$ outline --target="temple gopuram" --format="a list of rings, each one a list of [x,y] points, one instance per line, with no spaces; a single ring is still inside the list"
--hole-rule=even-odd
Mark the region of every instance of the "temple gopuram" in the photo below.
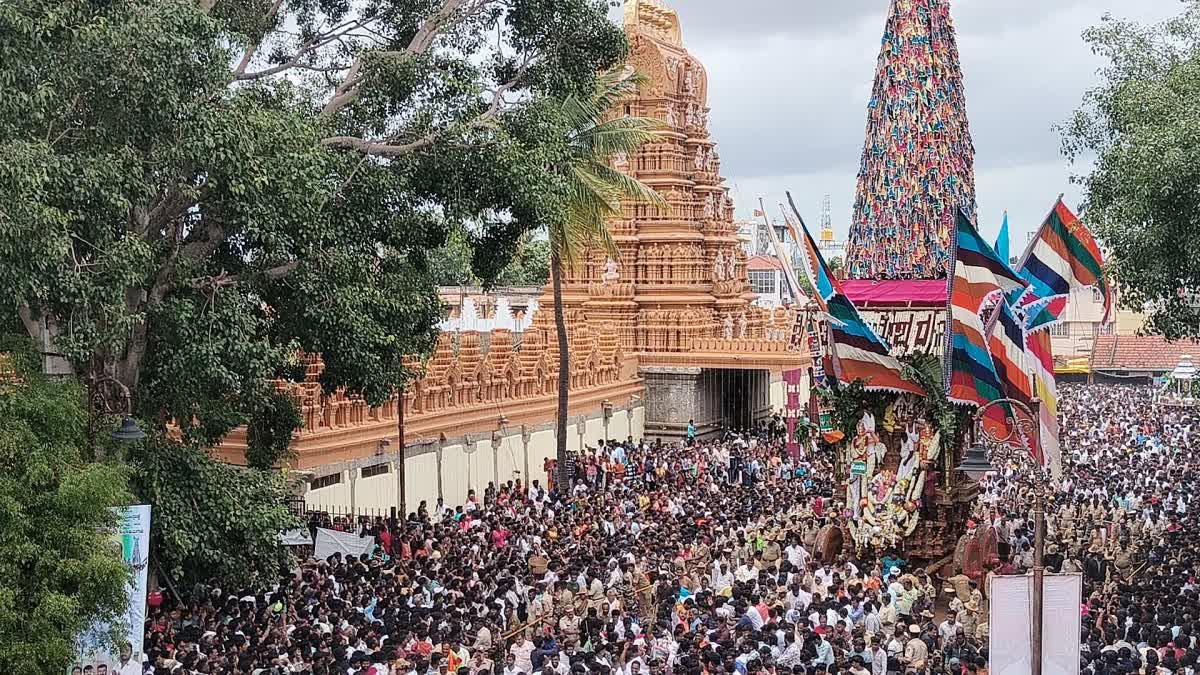
[[[631,46],[628,64],[647,78],[635,96],[620,102],[610,114],[656,117],[667,127],[661,140],[614,160],[614,168],[641,180],[664,196],[668,209],[640,203],[625,203],[622,218],[609,224],[619,255],[590,252],[564,277],[563,300],[567,320],[571,375],[567,447],[574,452],[608,438],[682,438],[691,419],[702,437],[729,428],[745,428],[785,407],[784,372],[805,401],[810,354],[795,347],[796,311],[755,307],[729,195],[720,173],[720,158],[708,128],[708,76],[702,64],[684,48],[678,14],[656,0],[626,0],[624,26]],[[324,394],[317,382],[323,364],[311,359],[306,381],[278,383],[299,401],[304,423],[293,441],[293,469],[302,472],[309,489],[304,498],[309,508],[385,511],[403,502],[412,511],[420,501],[462,504],[470,491],[514,479],[546,481],[548,462],[553,456],[558,358],[551,290],[547,285],[538,301],[523,303],[535,311],[530,322],[516,320],[506,303],[470,301],[471,311],[453,310],[444,330],[430,359],[419,365],[424,375],[390,403],[375,408],[342,393]],[[244,463],[245,431],[239,428],[216,450],[231,463]]]

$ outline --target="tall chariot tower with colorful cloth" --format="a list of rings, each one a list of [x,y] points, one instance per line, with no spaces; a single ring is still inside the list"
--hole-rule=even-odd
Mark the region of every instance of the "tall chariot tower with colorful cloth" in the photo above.
[[[956,212],[962,206],[975,213],[974,149],[967,118],[965,95],[956,39],[948,0],[892,0],[882,41],[867,118],[866,137],[862,153],[846,259],[847,275],[856,279],[937,279],[946,277]]]

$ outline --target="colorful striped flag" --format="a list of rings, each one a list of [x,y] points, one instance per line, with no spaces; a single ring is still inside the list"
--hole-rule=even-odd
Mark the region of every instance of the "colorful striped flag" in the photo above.
[[[1054,373],[1051,336],[1046,329],[1026,334],[1027,361],[1031,371],[1030,376],[1032,392],[1039,400],[1039,431],[1040,447],[1035,447],[1033,453],[1036,460],[1049,467],[1053,478],[1060,479],[1062,474],[1061,454],[1057,413],[1057,391]]]
[[[1093,236],[1063,202],[1061,195],[1022,257],[1019,273],[1029,284],[1028,288],[1016,296],[1016,303],[1025,314],[1026,361],[1030,369],[1031,392],[1039,401],[1039,427],[1040,447],[1034,449],[1034,457],[1050,468],[1052,477],[1061,478],[1061,450],[1058,437],[1057,394],[1051,338],[1047,329],[1061,319],[1067,306],[1072,290],[1095,286],[1104,296],[1105,320],[1109,318],[1113,303],[1111,289],[1103,273],[1103,256]]]
[[[1063,202],[1060,197],[1026,250],[1019,265],[1020,275],[1030,284],[1017,305],[1037,308],[1056,298],[1069,296],[1072,290],[1087,287],[1096,287],[1104,296],[1105,320],[1109,317],[1112,307],[1111,289],[1105,278],[1103,256],[1093,236]]]
[[[1006,397],[1004,388],[996,369],[980,314],[988,300],[999,294],[1004,294],[1025,286],[1023,282],[981,237],[965,212],[960,210],[957,220],[956,238],[949,292],[948,309],[950,328],[948,332],[948,352],[945,361],[948,399],[955,403],[979,407]],[[1007,427],[1010,410],[1007,404],[991,407],[985,415],[985,422],[994,428]]]
[[[1006,396],[1026,404],[1032,401],[1032,392],[1027,361],[1025,333],[1023,327],[1007,302],[1000,302],[994,311],[989,338],[989,348],[1000,384]]]
[[[800,245],[803,268],[815,292],[814,300],[827,316],[834,373],[840,382],[848,384],[861,380],[867,390],[880,390],[925,395],[925,390],[918,384],[902,377],[902,364],[890,354],[890,348],[861,317],[853,304],[842,290],[840,283],[830,271],[801,216],[792,202],[791,208],[803,231],[802,235],[787,221],[793,237]]]
[[[1003,397],[1010,398],[1031,407],[1033,398],[1023,325],[1006,301],[997,302],[988,325],[989,350]],[[995,438],[1004,438],[1014,447],[1028,450],[1036,457],[1035,439],[1022,432],[1020,426],[1014,427],[1008,418],[1001,420],[997,416],[984,422],[995,427],[989,430]]]

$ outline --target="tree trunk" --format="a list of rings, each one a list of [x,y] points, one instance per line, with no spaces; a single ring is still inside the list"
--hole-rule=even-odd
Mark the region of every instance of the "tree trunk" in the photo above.
[[[569,495],[570,486],[567,471],[567,428],[569,385],[569,364],[568,343],[562,298],[562,262],[557,252],[551,252],[551,272],[555,321],[558,345],[558,388],[556,426],[556,465],[555,488],[562,494],[565,489]]]

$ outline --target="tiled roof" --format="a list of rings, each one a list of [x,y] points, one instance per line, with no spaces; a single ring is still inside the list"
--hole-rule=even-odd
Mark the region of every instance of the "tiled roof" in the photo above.
[[[1108,335],[1096,337],[1091,357],[1091,366],[1093,370],[1155,371],[1159,372],[1172,370],[1178,365],[1181,356],[1186,355],[1200,358],[1200,342],[1193,340],[1182,340],[1170,342],[1159,336],[1130,336]]]
[[[747,261],[747,270],[756,271],[766,271],[773,270],[782,271],[782,267],[777,258],[765,255],[757,255],[750,257]]]

